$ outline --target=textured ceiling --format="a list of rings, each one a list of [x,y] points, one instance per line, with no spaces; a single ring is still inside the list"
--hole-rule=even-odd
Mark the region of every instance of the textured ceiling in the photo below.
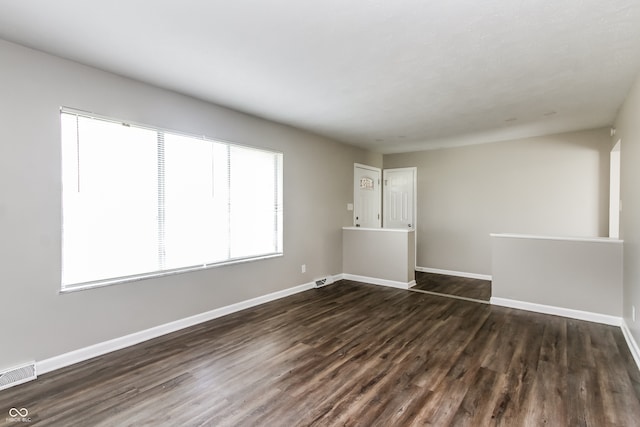
[[[1,0],[0,5],[0,38],[21,44],[262,117],[299,127],[334,139],[387,153],[502,140],[610,125],[640,68],[640,0],[453,0],[449,1],[399,0],[325,0],[316,2],[287,0],[117,0],[107,1],[67,0]]]

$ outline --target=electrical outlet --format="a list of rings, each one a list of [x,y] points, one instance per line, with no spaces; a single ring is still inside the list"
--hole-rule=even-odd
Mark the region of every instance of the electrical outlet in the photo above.
[[[301,273],[306,273],[306,264],[302,264],[301,267]]]

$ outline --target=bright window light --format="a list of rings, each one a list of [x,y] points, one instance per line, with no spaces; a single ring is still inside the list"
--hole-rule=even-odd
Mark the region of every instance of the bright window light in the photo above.
[[[92,287],[240,261],[282,255],[282,179],[283,157],[281,153],[189,136],[154,128],[134,125],[64,109],[61,113],[63,201],[62,248],[62,290]]]

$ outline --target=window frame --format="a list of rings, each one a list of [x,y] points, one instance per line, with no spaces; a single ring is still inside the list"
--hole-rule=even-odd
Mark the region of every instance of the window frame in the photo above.
[[[231,258],[220,261],[152,271],[148,272],[75,283],[64,283],[64,232],[63,228],[64,220],[64,179],[61,179],[60,196],[61,204],[61,236],[60,281],[61,285],[59,293],[66,293],[162,277],[197,271],[207,270],[227,266],[277,258],[284,256],[284,152],[270,148],[258,147],[227,140],[155,126],[139,123],[129,120],[123,120],[73,108],[65,107],[60,107],[58,116],[60,125],[59,146],[61,150],[60,164],[61,168],[61,178],[64,174],[63,167],[62,114],[69,114],[107,122],[149,130],[163,135],[167,134],[215,143],[225,144],[228,148],[235,147],[268,153],[278,156],[277,169],[274,169],[276,190],[275,194],[279,203],[274,211],[274,218],[277,222],[276,252]]]

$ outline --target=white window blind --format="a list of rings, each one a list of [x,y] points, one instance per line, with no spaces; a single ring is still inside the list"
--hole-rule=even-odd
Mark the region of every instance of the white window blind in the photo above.
[[[282,154],[148,127],[134,125],[64,109],[61,113],[63,203],[62,246],[62,288],[67,289],[90,287],[282,254]]]

